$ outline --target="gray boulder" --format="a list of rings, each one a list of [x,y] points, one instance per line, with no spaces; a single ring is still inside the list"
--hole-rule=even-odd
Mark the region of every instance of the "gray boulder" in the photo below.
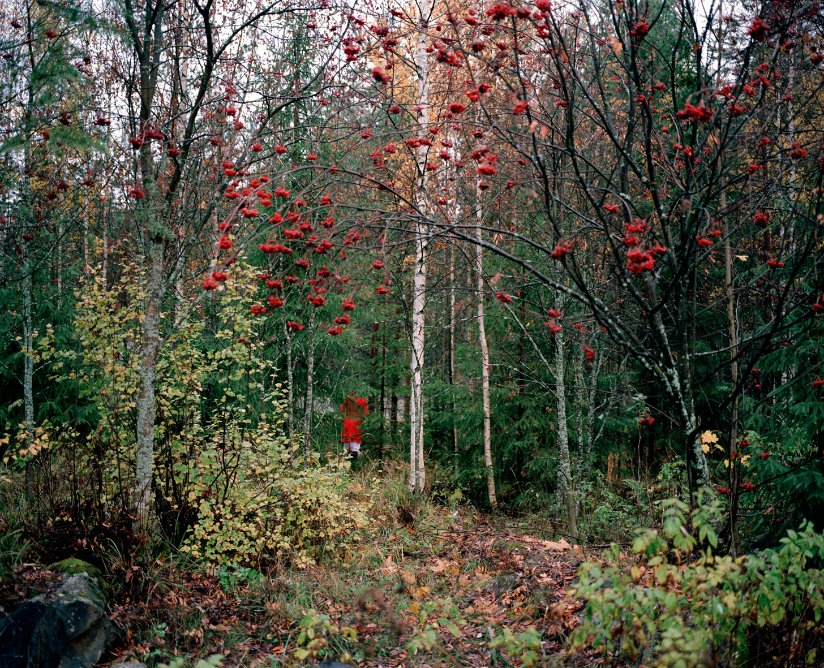
[[[66,578],[57,590],[23,602],[10,614],[0,618],[0,668],[93,668],[101,658],[108,644],[113,638],[113,629],[105,610],[105,600],[97,580],[85,573],[77,573]]]

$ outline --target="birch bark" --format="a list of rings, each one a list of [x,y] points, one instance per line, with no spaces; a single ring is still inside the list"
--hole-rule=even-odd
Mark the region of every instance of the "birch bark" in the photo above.
[[[312,429],[313,409],[313,383],[314,361],[315,335],[315,317],[314,306],[310,310],[309,323],[307,361],[307,384],[305,398],[303,448],[304,465],[307,465],[309,460],[310,442]]]
[[[411,365],[410,430],[410,465],[409,488],[414,494],[423,492],[426,482],[424,451],[423,371],[425,348],[425,307],[427,268],[427,258],[429,227],[426,221],[429,214],[428,180],[426,167],[428,147],[422,146],[416,149],[417,176],[415,192],[415,202],[419,213],[414,232],[415,260],[413,271],[411,329],[412,352]],[[433,8],[433,0],[426,0],[419,5],[419,25],[414,60],[417,76],[417,120],[419,132],[423,134],[428,124],[429,104],[429,65],[427,56],[428,34],[428,24]]]
[[[490,505],[493,509],[497,507],[493,459],[492,455],[491,432],[490,370],[490,361],[489,350],[485,327],[485,319],[483,259],[482,232],[483,212],[481,204],[482,196],[480,189],[476,189],[476,237],[479,243],[475,247],[475,262],[477,297],[477,309],[478,331],[481,354],[481,386],[483,417],[483,448],[486,473],[488,498]]]
[[[287,391],[288,415],[288,421],[287,425],[289,440],[289,450],[290,464],[294,464],[296,451],[295,438],[294,384],[293,353],[292,335],[284,320],[284,332],[286,340]]]
[[[455,248],[454,240],[450,248],[449,265],[449,381],[452,392],[451,400],[452,420],[452,450],[454,465],[454,471],[457,475],[459,467],[459,452],[457,422],[455,416],[456,409],[455,394],[455,378],[456,366],[455,357],[456,335],[456,315],[455,310],[456,304],[455,267]]]

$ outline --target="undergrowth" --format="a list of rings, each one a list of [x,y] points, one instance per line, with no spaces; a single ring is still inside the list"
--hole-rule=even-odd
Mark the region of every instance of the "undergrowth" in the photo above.
[[[614,544],[601,558],[558,537],[552,524],[537,516],[528,517],[516,528],[510,517],[483,515],[445,492],[439,502],[407,492],[402,463],[362,461],[353,473],[346,462],[316,462],[342,499],[353,493],[370,502],[369,519],[344,541],[328,527],[344,526],[309,504],[294,503],[294,512],[311,514],[315,521],[298,525],[308,540],[298,546],[313,559],[300,559],[297,548],[265,558],[230,558],[231,552],[196,553],[159,540],[133,553],[112,543],[101,557],[106,567],[113,619],[120,636],[111,659],[137,659],[153,667],[260,666],[296,667],[331,659],[359,665],[430,665],[575,666],[606,660],[615,665],[808,665],[820,658],[824,540],[809,524],[773,549],[736,558],[718,555],[719,505],[713,497],[691,510],[680,500],[655,501],[656,489],[639,490],[636,506],[602,482],[601,498],[615,506],[593,521],[593,535],[609,515],[630,535],[630,517],[644,517],[647,524],[628,551]],[[29,548],[13,530],[2,537],[4,568],[18,569]],[[311,500],[325,497],[323,485],[313,484]],[[194,532],[184,547],[205,544]],[[13,525],[9,515],[0,515],[4,527]]]

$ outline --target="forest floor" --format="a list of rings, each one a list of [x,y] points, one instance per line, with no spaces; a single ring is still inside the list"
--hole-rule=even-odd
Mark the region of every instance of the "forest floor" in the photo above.
[[[565,657],[564,644],[582,606],[568,591],[585,550],[543,532],[539,526],[523,527],[514,519],[428,505],[426,515],[384,526],[337,565],[277,570],[264,576],[255,570],[194,572],[173,561],[158,560],[149,581],[140,583],[141,596],[115,604],[112,619],[123,634],[114,659],[165,660],[174,654],[197,658],[221,653],[229,666],[310,666],[323,659],[335,659],[361,666],[501,666],[530,664],[529,647],[537,651],[537,665],[594,665],[595,657]],[[497,648],[492,638],[503,639],[504,628],[514,634]],[[134,579],[146,577],[135,571]]]
[[[329,555],[318,565],[282,565],[253,568],[211,566],[158,543],[150,551],[125,544],[106,556],[103,577],[118,638],[102,665],[135,659],[153,668],[181,656],[185,661],[180,668],[217,654],[224,656],[224,666],[311,666],[325,659],[361,666],[595,666],[604,660],[587,652],[570,655],[566,650],[569,634],[577,625],[583,605],[571,589],[581,562],[597,558],[596,549],[568,543],[545,518],[480,513],[467,504],[453,507],[407,496],[402,478],[390,475],[379,480],[370,530],[341,555]],[[0,603],[10,605],[54,587],[59,576],[43,565],[66,557],[44,549],[26,554],[0,584]]]

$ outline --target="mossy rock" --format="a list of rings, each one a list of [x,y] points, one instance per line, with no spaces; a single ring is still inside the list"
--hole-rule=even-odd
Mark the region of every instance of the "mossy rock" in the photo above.
[[[86,573],[100,582],[102,582],[102,573],[99,568],[79,558],[68,558],[53,564],[48,567],[50,570],[70,576],[79,573]]]

